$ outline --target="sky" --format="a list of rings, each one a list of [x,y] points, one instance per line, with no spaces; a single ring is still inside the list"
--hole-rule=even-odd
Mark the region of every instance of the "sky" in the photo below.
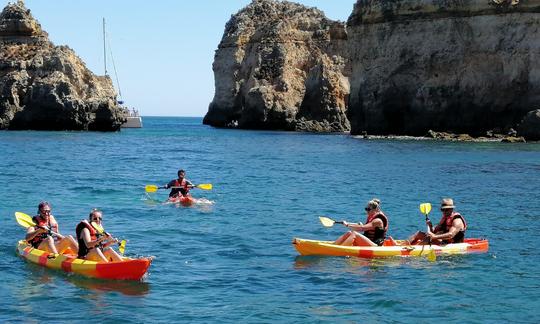
[[[116,68],[122,96],[126,105],[138,109],[143,116],[204,116],[214,95],[214,78],[212,68],[215,51],[223,35],[225,25],[231,16],[250,3],[251,0],[105,0],[80,1],[76,0],[25,0],[26,6],[48,34],[51,41],[56,45],[66,45],[73,49],[91,71],[98,75],[104,75],[102,19],[106,19],[106,29]],[[352,11],[355,0],[298,0],[294,2],[321,9],[330,19],[346,21]],[[108,57],[108,70],[118,91],[113,67]],[[2,8],[10,1],[1,0]]]

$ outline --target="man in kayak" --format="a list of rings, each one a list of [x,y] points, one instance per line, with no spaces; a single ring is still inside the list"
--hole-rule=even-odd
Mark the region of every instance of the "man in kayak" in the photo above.
[[[78,249],[78,244],[71,235],[64,236],[59,233],[59,227],[57,222],[51,212],[51,206],[47,201],[42,201],[38,206],[38,214],[32,218],[33,222],[37,225],[27,229],[26,239],[33,247],[50,253],[61,254],[67,251],[72,253],[76,253]]]
[[[428,228],[427,233],[421,232],[415,233],[408,241],[412,244],[417,244],[422,242],[436,244],[462,243],[464,239],[467,226],[466,222],[463,216],[453,210],[455,209],[453,199],[447,198],[443,198],[441,204],[442,217],[437,226],[434,229],[430,220],[426,221]]]
[[[193,188],[194,186],[190,181],[185,178],[185,171],[181,169],[181,170],[178,171],[178,179],[173,180],[168,183],[168,184],[163,187],[167,189],[171,188],[171,192],[169,194],[169,198],[175,198],[180,196],[187,196],[189,190]]]
[[[334,243],[338,245],[351,246],[379,246],[383,245],[385,239],[389,224],[387,216],[380,210],[380,200],[375,198],[368,202],[365,208],[367,215],[366,224],[358,223],[349,223],[343,220],[343,225],[352,229],[352,230],[344,234],[335,241]],[[363,234],[357,233],[363,230]]]
[[[102,223],[103,213],[98,209],[92,209],[89,215],[88,222],[87,220],[83,220],[77,225],[76,230],[77,239],[79,244],[79,249],[78,258],[100,262],[118,261],[122,261],[122,257],[108,245],[110,245],[118,241],[104,231],[100,233],[96,227],[101,227]],[[93,226],[94,223],[99,226]]]

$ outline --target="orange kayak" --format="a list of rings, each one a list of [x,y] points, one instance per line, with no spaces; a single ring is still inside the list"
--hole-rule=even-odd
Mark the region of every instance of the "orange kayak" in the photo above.
[[[182,205],[187,207],[192,205],[194,204],[196,200],[190,195],[189,194],[186,196],[170,197],[167,201],[167,202],[172,203],[178,203]]]
[[[105,279],[128,280],[140,280],[146,273],[151,263],[152,258],[144,258],[134,259],[125,257],[123,261],[117,262],[111,262],[105,263],[79,259],[75,255],[69,254],[53,254],[34,248],[24,240],[20,240],[17,246],[17,252],[20,256],[28,261],[45,267],[79,274],[88,277]]]
[[[426,256],[432,251],[437,255],[465,254],[474,253],[484,253],[488,251],[489,247],[488,240],[473,238],[465,239],[463,243],[456,243],[444,245],[408,245],[403,241],[385,241],[384,246],[343,246],[334,244],[333,241],[324,241],[310,240],[295,238],[293,244],[297,251],[302,255],[342,256],[352,256],[366,258],[403,257],[411,257]]]

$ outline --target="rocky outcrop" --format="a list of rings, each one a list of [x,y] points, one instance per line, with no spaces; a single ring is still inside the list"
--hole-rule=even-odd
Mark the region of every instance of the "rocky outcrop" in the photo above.
[[[504,137],[512,137],[509,133],[540,100],[540,0],[471,0],[465,1],[444,0],[358,0],[346,26],[326,19],[320,11],[291,3],[268,0],[255,0],[230,20],[216,54],[214,65],[216,93],[204,122],[213,126],[321,131],[342,131],[351,128],[352,134],[425,136],[429,130],[440,133],[469,134],[473,137],[483,137],[488,131]],[[520,132],[529,139],[536,138],[537,130]]]
[[[518,134],[530,140],[540,141],[540,109],[538,109],[528,112],[520,123],[518,127]]]
[[[492,129],[506,130],[517,125],[526,113],[540,102],[540,0],[505,2],[498,4],[483,0],[455,1],[417,0],[358,0],[348,23],[352,70],[349,115],[353,133],[424,135],[429,130],[469,134],[479,136]]]
[[[349,90],[347,62],[344,58],[347,35],[344,24],[327,19],[321,11],[285,1],[265,0],[254,0],[251,4],[232,17],[226,26],[224,35],[216,52],[213,67],[215,78],[215,96],[204,119],[205,124],[220,127],[229,126],[254,129],[275,129],[304,131],[339,132],[348,131],[350,127],[346,114]]]
[[[21,1],[16,4],[7,4],[0,16],[0,129],[70,130],[87,130],[116,131],[125,120],[124,111],[117,106],[115,90],[109,77],[98,77],[88,70],[80,58],[67,46],[55,46],[48,40],[48,36]]]

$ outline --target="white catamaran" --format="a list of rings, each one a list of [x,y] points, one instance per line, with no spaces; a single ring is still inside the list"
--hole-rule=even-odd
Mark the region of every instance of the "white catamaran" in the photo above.
[[[120,100],[117,101],[119,106],[124,110],[127,120],[124,124],[121,125],[121,128],[142,128],[142,118],[139,114],[138,110],[124,106],[124,102],[122,99],[122,95],[118,77],[112,52],[111,46],[109,46],[109,50],[111,55],[111,59],[115,75]],[[107,44],[106,25],[105,18],[103,18],[103,39],[104,59],[104,63],[105,75],[108,76],[107,65]]]

